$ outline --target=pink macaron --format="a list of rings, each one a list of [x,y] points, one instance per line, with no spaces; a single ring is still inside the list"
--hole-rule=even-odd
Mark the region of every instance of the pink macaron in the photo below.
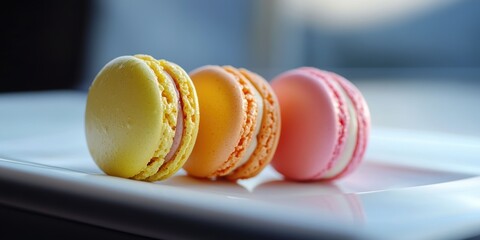
[[[311,67],[301,67],[280,74],[271,81],[271,85],[278,98],[281,112],[281,134],[278,147],[271,164],[281,174],[288,179],[298,181],[333,180],[341,178],[353,172],[362,161],[367,147],[370,125],[370,113],[366,102],[360,91],[349,81],[334,73]]]

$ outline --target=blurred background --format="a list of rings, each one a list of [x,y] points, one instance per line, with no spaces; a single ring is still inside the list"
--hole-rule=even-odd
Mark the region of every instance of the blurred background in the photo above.
[[[189,71],[206,64],[230,65],[252,69],[269,80],[281,72],[295,67],[307,65],[337,72],[349,79],[361,89],[370,105],[374,126],[387,126],[480,136],[480,129],[474,120],[480,118],[480,87],[480,0],[418,0],[414,1],[348,0],[281,0],[271,1],[245,0],[239,1],[207,0],[201,1],[191,0],[161,1],[149,0],[49,1],[13,1],[11,6],[2,8],[3,49],[2,54],[6,57],[2,63],[0,93],[48,90],[77,90],[85,92],[98,71],[110,60],[121,55],[144,53],[175,62]]]

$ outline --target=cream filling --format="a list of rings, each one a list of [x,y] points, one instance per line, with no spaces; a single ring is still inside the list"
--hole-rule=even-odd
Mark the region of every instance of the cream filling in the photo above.
[[[252,87],[254,95],[257,105],[257,122],[256,120],[254,131],[251,142],[250,142],[244,155],[237,164],[236,168],[240,167],[242,165],[248,161],[248,160],[252,155],[258,144],[257,137],[260,131],[263,118],[263,112],[264,107],[263,98],[255,87]]]
[[[174,84],[175,92],[177,96],[178,101],[177,120],[174,138],[172,144],[170,151],[167,154],[164,159],[166,163],[167,162],[170,161],[179,148],[181,140],[183,136],[184,122],[183,118],[184,118],[183,110],[182,106],[181,97],[176,84],[175,82],[169,74],[165,71],[164,72],[166,77]]]
[[[344,90],[339,84],[335,82],[335,84],[340,91],[341,97],[346,100],[346,102],[350,119],[347,130],[348,135],[347,136],[345,146],[336,163],[334,167],[327,171],[323,177],[324,178],[330,178],[335,176],[344,170],[349,163],[353,155],[356,146],[357,140],[358,125],[356,111],[351,100],[348,96]]]

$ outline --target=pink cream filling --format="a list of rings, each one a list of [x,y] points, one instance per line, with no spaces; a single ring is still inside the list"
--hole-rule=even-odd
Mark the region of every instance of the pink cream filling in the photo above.
[[[184,119],[183,108],[181,98],[178,89],[178,87],[175,82],[167,72],[166,75],[174,85],[175,87],[175,94],[177,95],[178,101],[177,121],[174,138],[173,141],[171,148],[167,155],[165,157],[165,162],[166,162],[170,161],[179,148],[181,140],[183,135],[184,123]]]

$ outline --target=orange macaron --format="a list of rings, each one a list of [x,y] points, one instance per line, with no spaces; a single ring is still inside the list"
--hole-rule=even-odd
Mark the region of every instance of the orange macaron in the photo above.
[[[231,66],[223,66],[207,65],[194,70],[189,74],[196,88],[202,118],[200,124],[196,143],[190,157],[183,167],[189,176],[214,179],[222,176],[230,180],[245,179],[256,176],[269,164],[272,159],[278,143],[280,134],[280,109],[276,96],[266,80],[257,74],[242,68],[238,69]]]

